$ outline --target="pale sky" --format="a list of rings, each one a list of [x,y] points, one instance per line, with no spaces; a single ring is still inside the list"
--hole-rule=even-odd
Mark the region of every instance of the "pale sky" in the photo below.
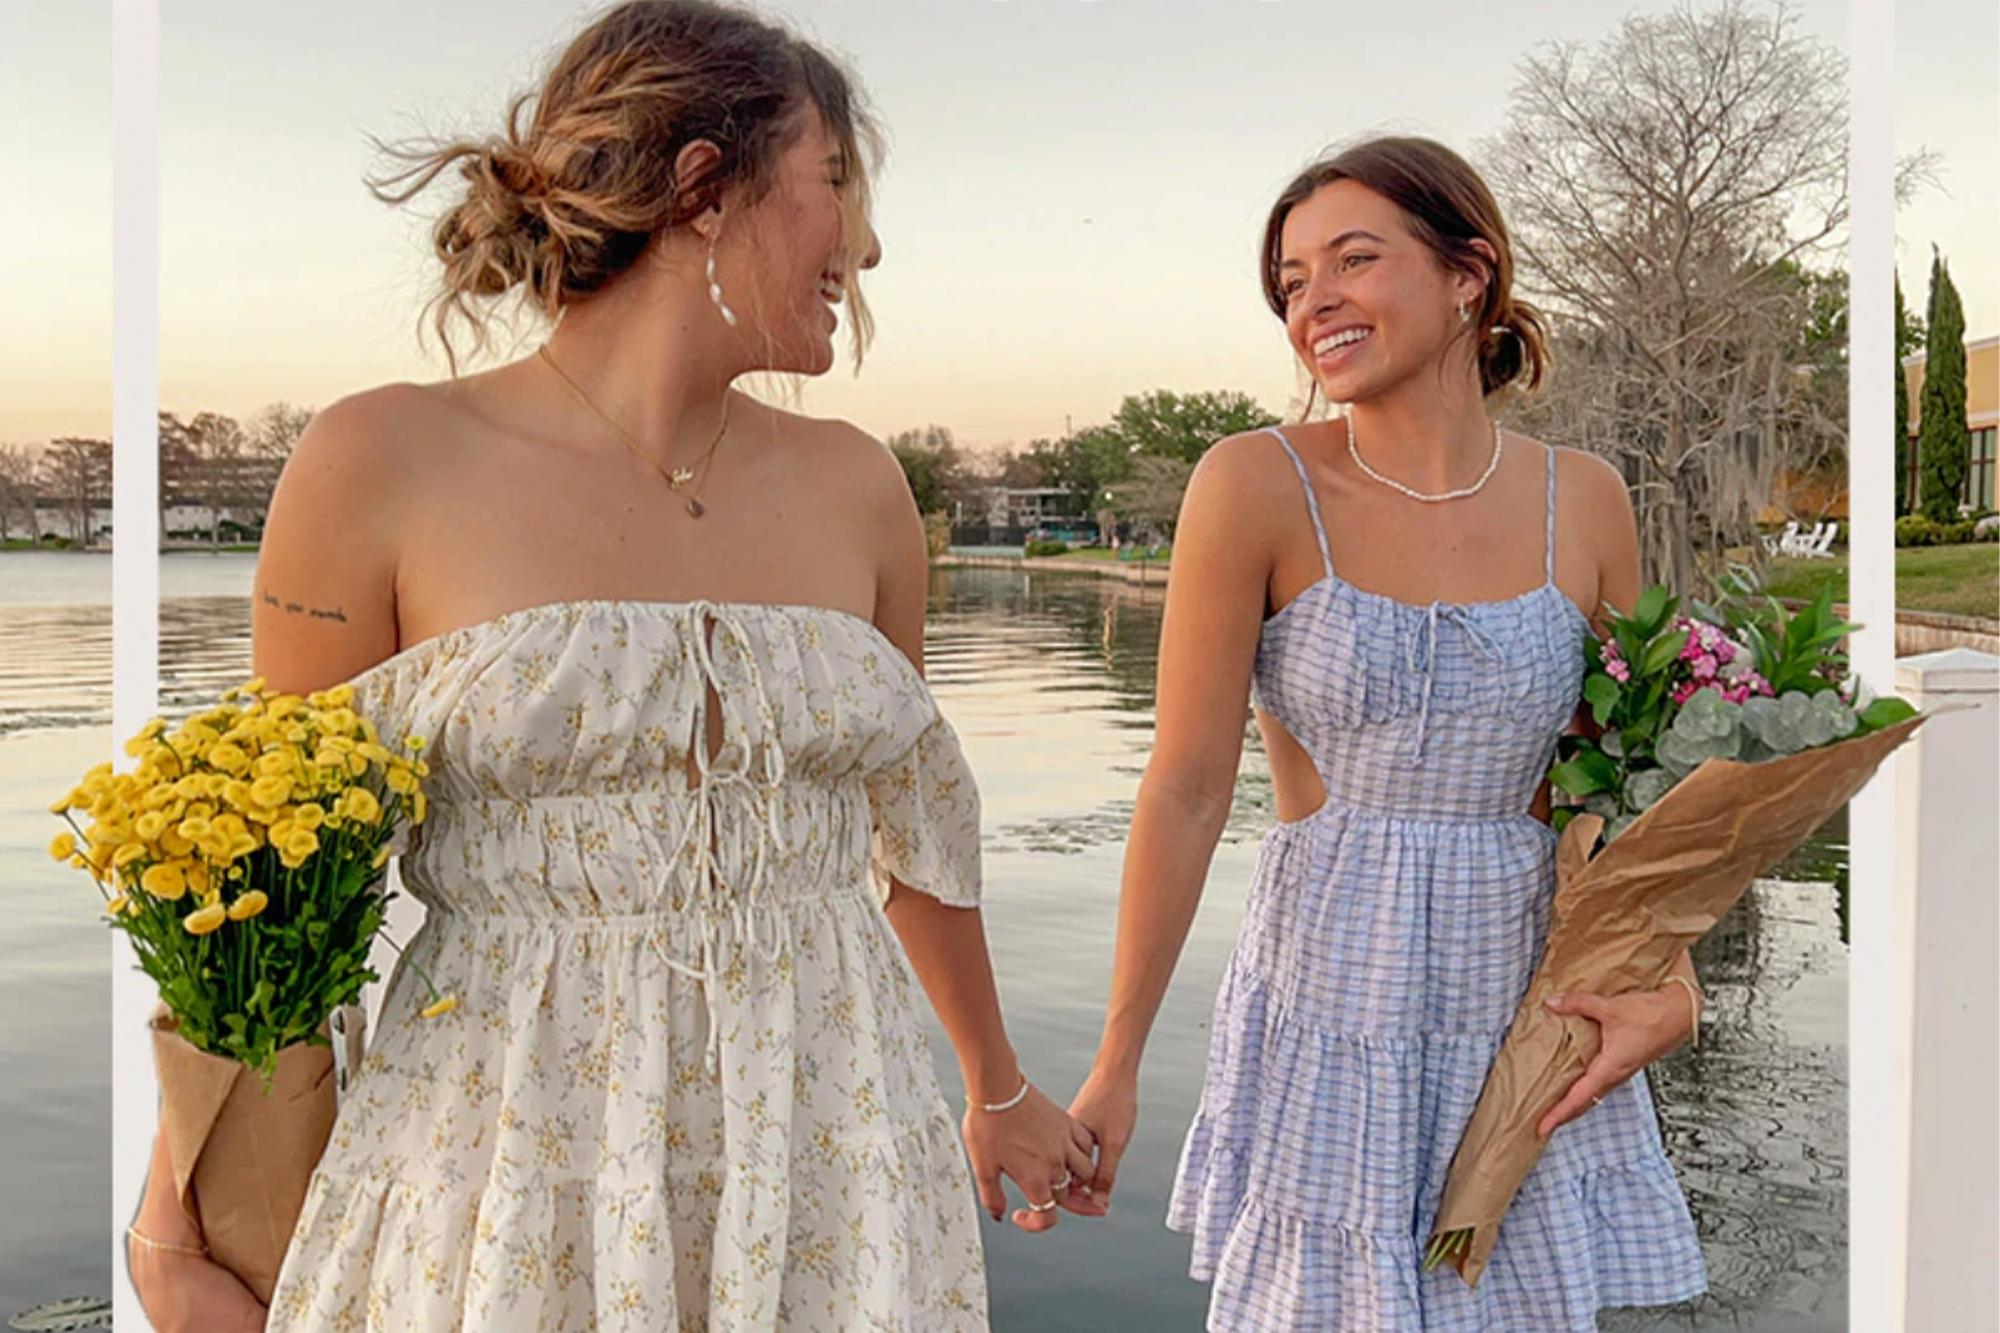
[[[54,436],[74,434],[109,437],[111,409],[111,137],[110,5],[58,0],[10,0],[0,30],[0,253],[6,267],[0,282],[0,443],[41,443]]]
[[[1465,151],[1499,126],[1522,54],[1549,37],[1597,43],[1627,9],[1597,0],[1525,0],[1497,12],[1455,0],[1366,9],[1317,2],[1175,6],[1126,0],[1032,4],[791,1],[762,4],[852,60],[891,134],[877,215],[885,262],[868,277],[880,335],[859,380],[844,365],[806,387],[805,410],[849,418],[878,435],[935,420],[971,443],[1018,443],[1107,418],[1122,396],[1155,388],[1244,390],[1279,411],[1297,388],[1290,356],[1257,291],[1253,252],[1267,202],[1296,168],[1328,142],[1379,129],[1429,133]],[[553,0],[415,6],[383,0],[304,5],[205,0],[166,6],[162,21],[161,206],[162,399],[169,410],[248,413],[277,398],[312,407],[380,381],[441,376],[442,360],[418,353],[413,330],[432,275],[421,218],[377,205],[360,183],[373,162],[365,134],[491,130],[508,95],[528,85],[592,4]],[[0,210],[0,253],[19,256],[0,323],[0,441],[108,425],[109,8],[30,0],[0,46],[0,98],[30,97],[34,116],[0,115],[0,187],[37,207]],[[1989,14],[1985,74],[1934,80],[1943,109],[1904,97],[1920,138],[1946,152],[1955,216],[1982,199],[1992,235],[1993,172],[1968,124],[1994,125]],[[1973,291],[1994,256],[1928,216],[1929,198],[1902,216],[1905,237],[1936,235],[1949,249],[1977,331],[1994,319]],[[1846,0],[1817,0],[1797,8],[1805,32],[1844,50]],[[1977,18],[1943,24],[1942,48],[1973,66]]]
[[[2000,334],[2000,7],[1991,0],[1903,0],[1898,9],[1897,141],[1899,154],[1927,146],[1939,153],[1939,187],[1930,188],[1898,214],[1897,263],[1906,301],[1921,314],[1926,300],[1933,242],[1942,250],[1965,307],[1968,338]]]

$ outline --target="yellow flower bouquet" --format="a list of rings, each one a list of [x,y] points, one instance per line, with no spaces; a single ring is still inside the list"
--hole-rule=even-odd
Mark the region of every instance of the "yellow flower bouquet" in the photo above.
[[[122,774],[101,763],[49,807],[70,825],[51,842],[50,855],[90,873],[110,925],[125,932],[161,1000],[151,1024],[161,1091],[161,1134],[182,1206],[201,1228],[211,1256],[267,1300],[312,1172],[331,1129],[334,1091],[329,1018],[377,977],[367,960],[389,899],[384,868],[399,826],[420,824],[427,815],[421,738],[407,738],[401,755],[384,746],[372,722],[355,712],[349,684],[301,696],[268,691],[261,679],[223,693],[220,705],[195,714],[173,730],[156,718],[124,746],[137,766]]]

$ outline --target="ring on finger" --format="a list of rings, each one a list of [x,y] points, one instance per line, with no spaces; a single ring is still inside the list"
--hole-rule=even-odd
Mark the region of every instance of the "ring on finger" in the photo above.
[[[1054,1210],[1058,1205],[1057,1200],[1053,1198],[1044,1203],[1035,1203],[1031,1201],[1026,1205],[1029,1211],[1037,1213],[1044,1213]]]
[[[1055,1194],[1059,1194],[1070,1187],[1074,1181],[1074,1173],[1066,1171],[1062,1179],[1054,1184],[1052,1188]]]

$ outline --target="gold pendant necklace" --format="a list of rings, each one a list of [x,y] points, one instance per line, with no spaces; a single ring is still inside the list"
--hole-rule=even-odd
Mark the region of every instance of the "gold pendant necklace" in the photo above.
[[[538,356],[544,361],[582,405],[613,429],[634,455],[657,470],[677,496],[696,478],[696,471],[685,466],[668,469],[652,458],[626,429],[598,407],[570,377],[558,367],[545,342],[538,350]],[[702,460],[701,475],[704,479],[715,450],[727,429],[728,394],[725,389],[719,427]],[[687,512],[698,520],[707,512],[697,487],[694,494],[685,496]]]

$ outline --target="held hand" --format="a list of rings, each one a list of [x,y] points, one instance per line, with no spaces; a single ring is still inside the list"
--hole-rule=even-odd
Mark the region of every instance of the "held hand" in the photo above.
[[[1021,1101],[1005,1110],[991,1111],[970,1103],[962,1123],[962,1134],[972,1163],[982,1206],[997,1222],[1005,1214],[1007,1201],[1001,1176],[1013,1179],[1031,1206],[1014,1210],[1011,1221],[1025,1231],[1037,1233],[1054,1228],[1058,1219],[1057,1205],[1086,1213],[1078,1198],[1092,1171],[1089,1135],[1038,1089],[1030,1085]]]
[[[1634,1073],[1678,1047],[1690,1034],[1692,1013],[1684,988],[1671,982],[1660,990],[1631,992],[1611,998],[1582,992],[1550,997],[1546,1004],[1551,1013],[1587,1018],[1599,1025],[1600,1051],[1538,1125],[1538,1132],[1545,1140],[1553,1131],[1596,1105],[1608,1091],[1630,1078]]]
[[[1094,1069],[1071,1104],[1071,1113],[1096,1142],[1097,1154],[1094,1177],[1090,1182],[1090,1194],[1096,1213],[1100,1215],[1108,1210],[1120,1162],[1135,1130],[1137,1115],[1136,1077],[1110,1074]]]

